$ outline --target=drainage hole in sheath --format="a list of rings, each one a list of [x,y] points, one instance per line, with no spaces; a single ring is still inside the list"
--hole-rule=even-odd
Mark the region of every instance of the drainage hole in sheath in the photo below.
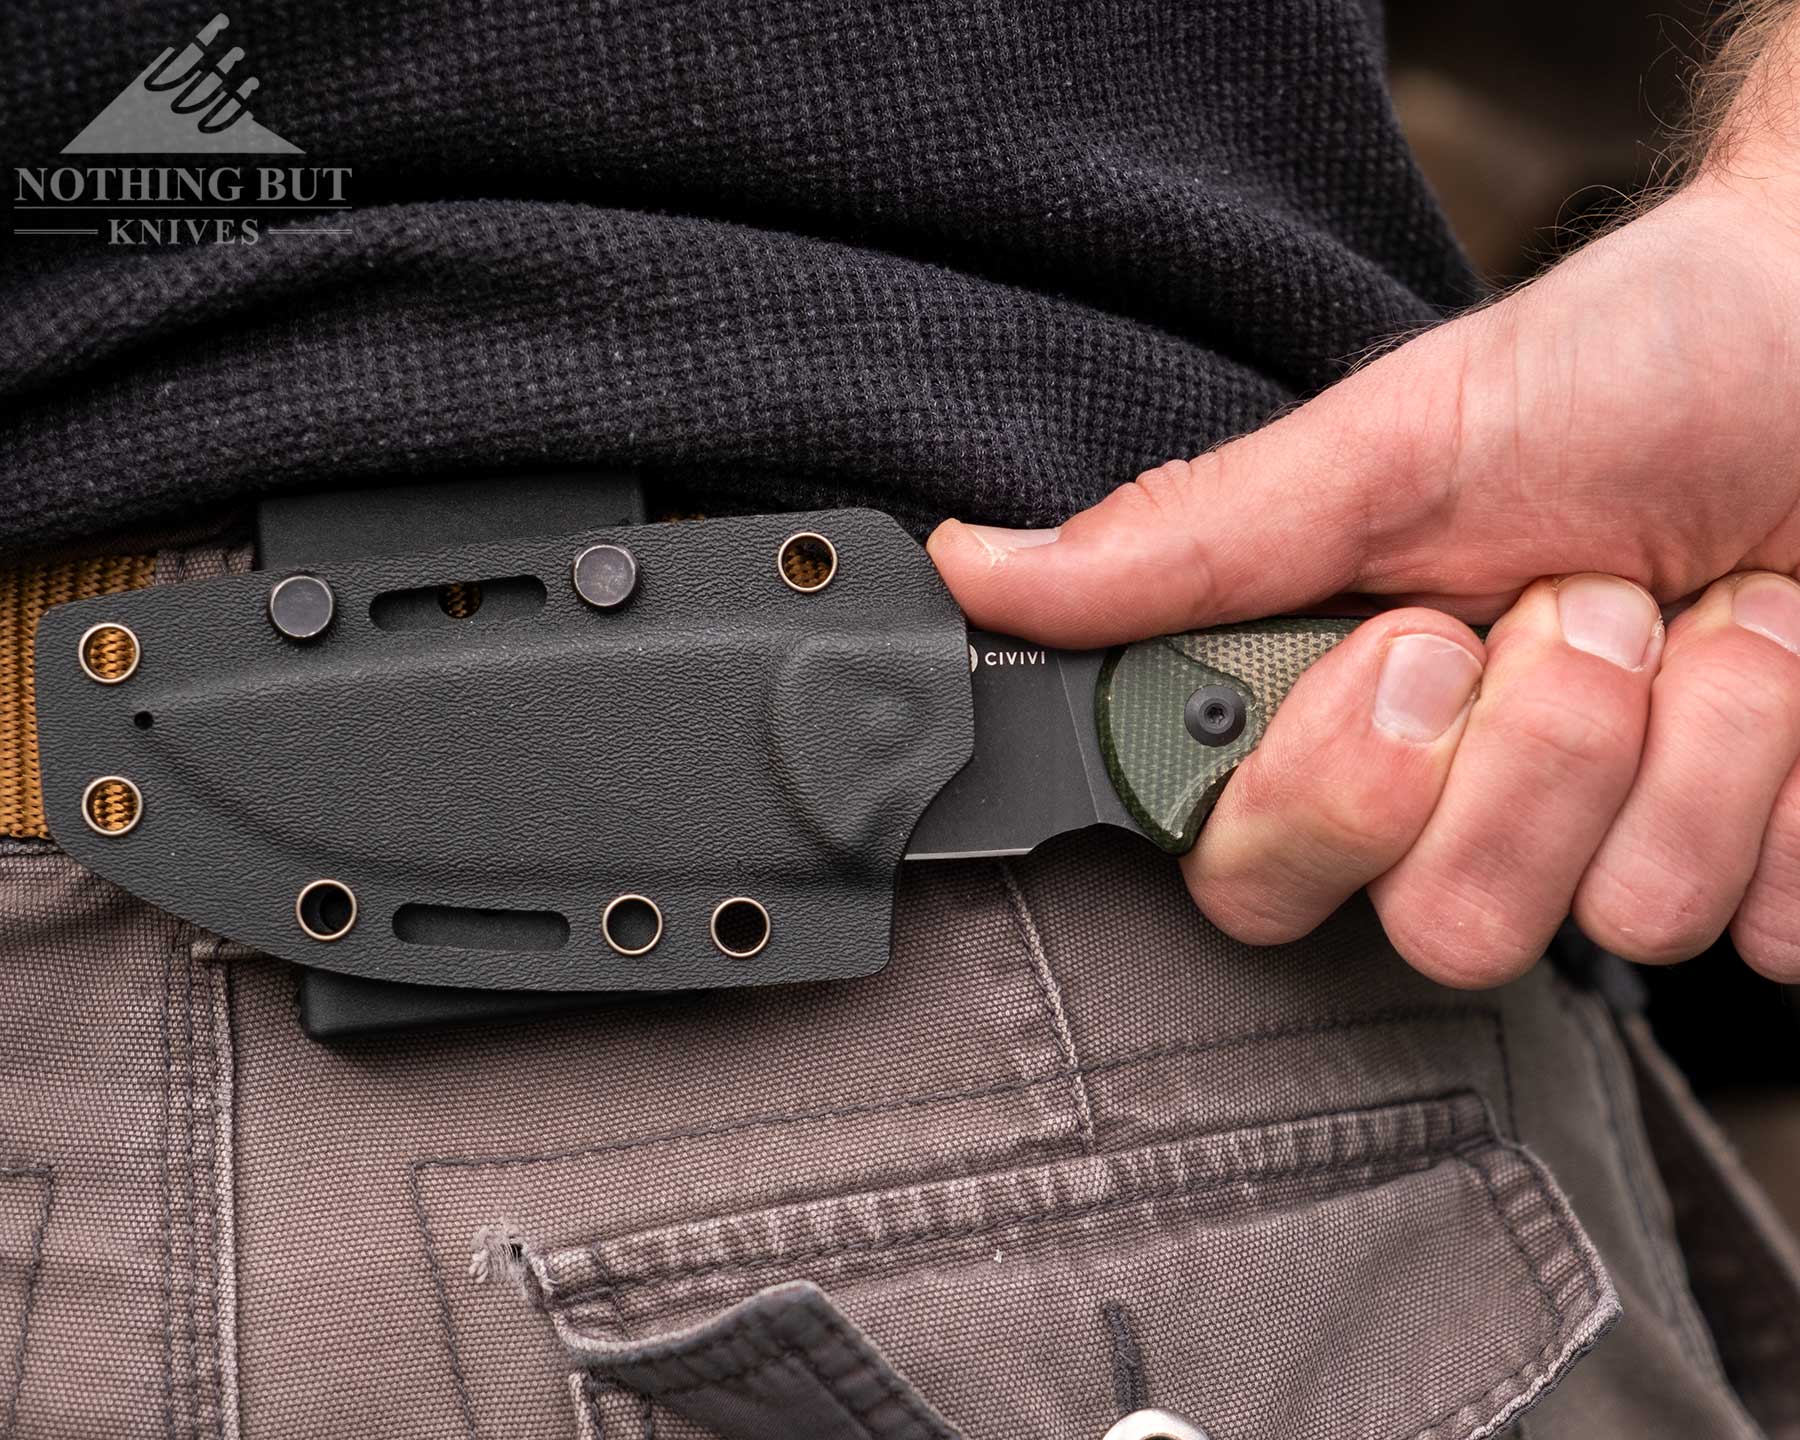
[[[382,592],[372,599],[369,611],[372,622],[382,631],[434,630],[453,636],[464,624],[475,628],[532,617],[543,609],[547,593],[541,580],[529,575],[471,580]]]

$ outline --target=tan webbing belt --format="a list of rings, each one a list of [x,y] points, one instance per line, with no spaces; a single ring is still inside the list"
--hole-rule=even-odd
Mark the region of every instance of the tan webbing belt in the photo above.
[[[73,600],[138,588],[151,584],[155,571],[155,555],[90,558],[0,569],[0,837],[49,838],[41,796],[34,694],[34,633],[39,618],[48,607]]]

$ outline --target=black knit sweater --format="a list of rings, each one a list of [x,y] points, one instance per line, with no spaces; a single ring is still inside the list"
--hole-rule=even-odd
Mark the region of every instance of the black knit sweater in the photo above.
[[[0,272],[0,549],[12,551],[273,491],[577,463],[632,467],[698,503],[747,509],[872,502],[921,527],[945,513],[1029,523],[1059,519],[1154,462],[1203,449],[1331,381],[1360,352],[1469,298],[1471,280],[1398,134],[1385,92],[1379,19],[1353,0],[952,0],[934,5],[825,0],[262,0],[233,11],[229,35],[261,82],[254,116],[307,153],[244,162],[349,166],[352,210],[327,217],[344,235],[274,233],[322,223],[291,211],[264,213],[256,245],[117,246],[99,238],[16,236],[29,214],[11,210]],[[16,167],[78,163],[57,153],[161,48],[184,45],[211,12],[190,0],[9,0],[0,19],[0,130],[13,200]],[[108,164],[183,163],[115,155]]]

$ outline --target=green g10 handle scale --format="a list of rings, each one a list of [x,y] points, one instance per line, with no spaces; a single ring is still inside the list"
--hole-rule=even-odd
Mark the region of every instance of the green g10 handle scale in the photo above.
[[[1113,788],[1137,827],[1164,850],[1180,854],[1191,848],[1232,772],[1260,741],[1273,714],[1304,671],[1346,637],[1359,622],[1348,619],[1283,618],[1231,625],[1136,643],[1108,653],[1095,690],[1095,717],[1100,747]]]
[[[972,756],[926,808],[907,845],[906,859],[931,860],[1024,854],[1057,835],[1102,823],[1140,833],[1171,854],[1189,850],[1233,771],[1261,740],[1272,717],[1302,673],[1356,628],[1357,619],[1281,617],[1156,638],[1106,650],[1057,651],[977,629],[967,632],[974,728]]]

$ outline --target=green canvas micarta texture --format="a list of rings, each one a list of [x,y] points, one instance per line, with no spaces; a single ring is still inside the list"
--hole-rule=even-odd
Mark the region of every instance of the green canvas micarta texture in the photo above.
[[[1345,638],[1359,621],[1344,619],[1289,618],[1245,623],[1141,642],[1116,651],[1103,670],[1096,691],[1096,725],[1112,783],[1135,820],[1165,850],[1181,854],[1191,847],[1231,773],[1259,742],[1272,715],[1305,669]],[[1208,746],[1195,739],[1185,726],[1184,707],[1195,689],[1220,684],[1239,691],[1247,705],[1243,733],[1226,745]]]

